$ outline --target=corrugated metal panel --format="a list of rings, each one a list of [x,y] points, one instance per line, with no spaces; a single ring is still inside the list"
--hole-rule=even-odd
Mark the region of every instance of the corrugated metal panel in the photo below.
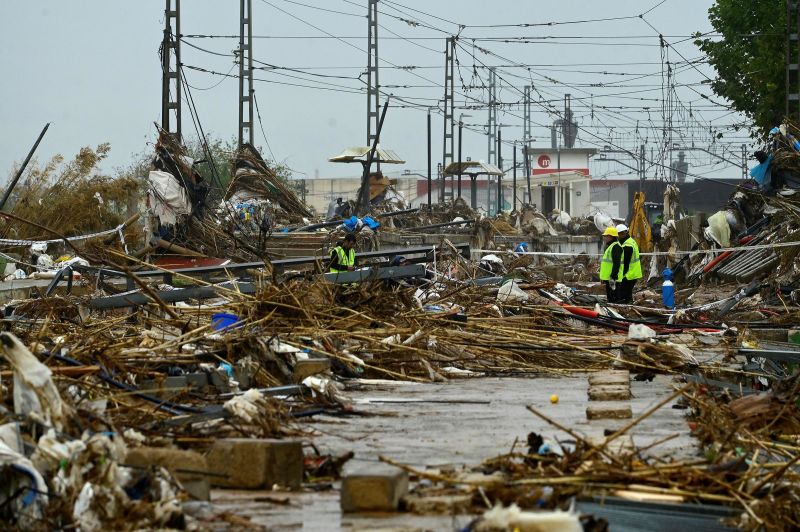
[[[463,162],[455,162],[450,164],[445,168],[444,173],[446,175],[457,175],[461,174],[468,175],[502,175],[503,173],[497,166],[481,161],[465,161]]]
[[[342,153],[329,159],[329,162],[340,162],[344,163],[355,162],[365,162],[371,149],[370,145],[346,148]],[[404,164],[406,161],[402,159],[397,153],[391,150],[378,147],[376,150],[376,159],[379,159],[381,163],[390,164]]]

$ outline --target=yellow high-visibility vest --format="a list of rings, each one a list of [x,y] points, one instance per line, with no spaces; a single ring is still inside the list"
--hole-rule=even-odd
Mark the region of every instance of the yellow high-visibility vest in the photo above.
[[[607,246],[600,263],[599,277],[601,281],[607,281],[611,279],[611,275],[613,268],[612,252],[615,246],[619,246],[619,242],[615,241],[608,246]],[[618,273],[616,281],[621,280],[621,264]]]
[[[622,245],[623,247],[631,247],[633,250],[627,273],[623,277],[624,279],[631,280],[635,280],[643,278],[638,245],[633,237],[629,237]],[[623,268],[624,266],[624,254],[623,256]]]
[[[333,267],[329,268],[331,273],[338,273],[343,271],[347,271],[347,268],[355,265],[355,249],[346,250],[340,246],[336,246],[333,250],[337,253],[338,265],[346,268],[343,270],[339,270]]]

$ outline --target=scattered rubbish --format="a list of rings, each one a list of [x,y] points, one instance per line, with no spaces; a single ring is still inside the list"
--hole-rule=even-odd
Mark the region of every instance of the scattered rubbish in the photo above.
[[[798,470],[800,323],[800,201],[794,191],[800,174],[799,129],[787,123],[775,129],[757,167],[711,215],[687,215],[679,207],[681,182],[666,185],[662,200],[637,192],[627,221],[595,209],[589,217],[569,212],[568,201],[543,211],[529,203],[490,215],[459,197],[430,206],[410,207],[393,180],[368,168],[376,153],[382,164],[403,162],[392,152],[375,146],[351,148],[331,160],[364,164],[360,201],[341,197],[320,217],[304,202],[305,194],[245,142],[233,155],[229,183],[191,159],[177,137],[160,129],[151,164],[140,178],[112,183],[95,171],[108,148],[85,149],[61,175],[55,164],[15,188],[0,238],[4,325],[0,337],[0,518],[7,527],[23,529],[247,528],[250,519],[219,510],[211,489],[259,489],[258,503],[295,508],[294,494],[264,495],[263,491],[339,490],[341,511],[460,515],[472,519],[466,530],[602,530],[610,524],[577,508],[597,498],[647,505],[712,505],[742,529],[789,529],[800,523]],[[538,426],[515,419],[516,440],[482,463],[418,468],[383,455],[388,470],[359,470],[347,462],[375,464],[350,450],[316,448],[319,433],[355,442],[337,431],[373,417],[394,415],[400,435],[408,420],[446,432],[458,417],[449,408],[495,406],[494,392],[512,377],[531,379],[530,395],[559,416],[557,420],[529,405]],[[631,431],[657,412],[674,432],[637,446]],[[502,169],[474,160],[447,166],[442,175],[462,177],[470,169],[505,180]],[[611,243],[619,230],[634,236],[619,258],[601,251],[601,234]],[[479,399],[453,396],[454,384],[487,386]],[[657,452],[660,443],[681,438],[682,457]],[[353,255],[337,267],[335,252],[342,241],[354,244]],[[384,393],[387,383],[406,383],[407,396]],[[371,425],[368,444],[379,446],[378,429]],[[480,431],[498,434],[488,415]],[[426,416],[446,416],[447,423],[427,422]]]

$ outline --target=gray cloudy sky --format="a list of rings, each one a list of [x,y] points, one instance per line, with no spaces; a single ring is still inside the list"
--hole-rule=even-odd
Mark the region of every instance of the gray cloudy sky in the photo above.
[[[381,80],[382,89],[423,106],[436,106],[443,93],[444,37],[460,30],[456,107],[466,107],[486,100],[487,65],[497,65],[504,141],[522,138],[521,87],[532,83],[536,88],[533,121],[534,145],[549,145],[549,125],[565,94],[570,93],[581,130],[578,145],[590,147],[612,143],[632,150],[644,141],[657,160],[662,138],[663,87],[662,60],[675,63],[674,92],[668,99],[672,107],[673,141],[705,147],[721,157],[737,162],[744,135],[730,129],[743,118],[700,97],[713,94],[701,81],[714,75],[707,63],[686,64],[702,57],[689,37],[694,31],[710,31],[707,15],[711,0],[667,0],[641,18],[636,16],[659,4],[657,0],[587,2],[583,1],[465,0],[460,1],[382,0],[379,5]],[[158,49],[163,29],[163,0],[4,0],[0,9],[0,57],[4,73],[0,89],[0,178],[5,178],[24,157],[45,122],[54,122],[38,151],[40,161],[56,153],[73,156],[81,146],[110,142],[113,148],[107,169],[126,165],[155,139],[153,121],[160,121],[161,76]],[[296,70],[257,70],[256,94],[267,139],[273,155],[306,177],[354,175],[354,167],[328,163],[326,159],[348,146],[366,143],[366,100],[361,79],[366,63],[366,0],[253,0],[254,57],[265,64]],[[182,52],[188,81],[205,131],[224,139],[237,134],[237,79],[197,71],[191,67],[237,75],[231,54],[238,44],[238,30],[238,2],[234,0],[183,0],[182,29],[186,41],[215,54],[183,45]],[[426,166],[425,109],[389,108],[381,144],[405,156],[407,164],[397,168],[421,173]],[[486,159],[487,139],[481,132],[488,111],[483,107],[465,111],[471,130],[464,135],[464,153],[475,159]],[[693,172],[711,177],[739,177],[738,169],[700,151],[689,154]],[[442,158],[442,115],[434,114],[434,163]],[[623,166],[598,162],[593,169],[595,175],[629,174]],[[188,109],[184,108],[184,136],[195,136]],[[604,21],[519,27],[513,25],[596,20]],[[726,136],[716,147],[708,143],[718,130]],[[658,32],[675,46],[661,50]],[[256,128],[256,144],[267,147],[260,129]],[[215,35],[223,37],[199,38],[189,35]],[[507,162],[512,148],[503,147]]]

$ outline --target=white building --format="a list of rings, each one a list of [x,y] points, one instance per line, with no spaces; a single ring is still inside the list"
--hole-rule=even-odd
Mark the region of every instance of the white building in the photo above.
[[[537,206],[543,213],[548,213],[557,208],[566,211],[573,217],[586,216],[592,214],[589,162],[589,158],[597,153],[597,149],[579,148],[527,148],[531,169],[531,203]]]
[[[362,177],[356,177],[300,179],[305,187],[305,203],[314,209],[316,213],[324,216],[327,212],[329,203],[340,197],[345,201],[357,199],[357,192],[361,184]],[[416,196],[417,176],[409,176],[394,177],[388,173],[384,174],[393,181],[395,190],[402,194],[407,201]]]

